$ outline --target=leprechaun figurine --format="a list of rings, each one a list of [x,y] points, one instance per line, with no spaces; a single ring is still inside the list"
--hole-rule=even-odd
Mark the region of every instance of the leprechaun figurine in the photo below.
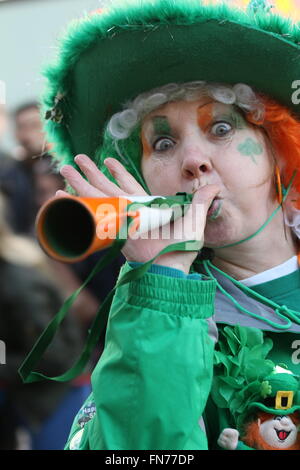
[[[277,366],[272,373],[264,380],[256,401],[253,396],[243,415],[239,417],[239,421],[240,433],[237,429],[227,428],[223,430],[218,440],[218,444],[223,448],[229,450],[300,450],[300,399],[299,378],[294,376],[290,371]]]

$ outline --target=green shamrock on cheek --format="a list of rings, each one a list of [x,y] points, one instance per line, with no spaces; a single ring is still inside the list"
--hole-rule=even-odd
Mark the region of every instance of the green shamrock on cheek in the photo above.
[[[255,158],[256,155],[258,155],[262,154],[263,150],[263,148],[261,144],[251,138],[247,138],[243,143],[239,144],[238,149],[241,154],[245,156],[249,156],[256,165],[258,163],[257,162]]]

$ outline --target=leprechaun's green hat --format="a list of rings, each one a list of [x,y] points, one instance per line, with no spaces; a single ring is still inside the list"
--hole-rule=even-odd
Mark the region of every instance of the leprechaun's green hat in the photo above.
[[[268,390],[267,395],[263,398],[252,401],[248,406],[247,410],[248,412],[254,409],[258,409],[274,415],[286,415],[291,414],[300,409],[300,399],[299,380],[291,372],[281,368],[276,367],[272,374],[266,377],[262,389]]]
[[[169,83],[184,83],[197,80],[230,84],[245,83],[288,107],[300,117],[300,104],[293,98],[295,81],[300,78],[300,28],[289,20],[273,14],[266,8],[249,8],[245,11],[236,9],[225,3],[207,5],[198,0],[152,0],[148,2],[137,0],[130,1],[120,0],[107,9],[88,15],[81,20],[73,22],[62,40],[57,62],[45,71],[49,84],[43,100],[47,121],[46,129],[54,151],[61,164],[68,163],[75,165],[73,158],[77,153],[86,153],[99,164],[97,153],[103,142],[103,130],[108,118],[120,110],[124,103],[141,93]]]
[[[220,333],[217,350],[215,351],[214,364],[215,365],[213,383],[211,393],[212,399],[218,408],[229,409],[238,429],[242,430],[249,417],[256,416],[258,409],[274,415],[284,415],[291,414],[300,409],[300,388],[299,377],[288,370],[284,364],[278,365],[268,358],[273,347],[273,341],[269,338],[264,338],[263,331],[248,327],[242,327],[237,325],[233,327],[226,326]]]

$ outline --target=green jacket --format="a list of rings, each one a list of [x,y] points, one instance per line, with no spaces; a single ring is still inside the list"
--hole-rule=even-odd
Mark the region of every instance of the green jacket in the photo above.
[[[76,447],[76,433],[82,434],[79,449],[116,449],[120,450],[157,449],[207,449],[206,435],[201,419],[208,397],[212,381],[214,341],[209,335],[210,325],[208,319],[212,316],[215,287],[214,281],[190,280],[147,273],[141,279],[122,286],[116,291],[109,318],[104,352],[92,375],[93,396],[89,398],[75,419],[66,448]],[[127,264],[120,273],[131,269]]]
[[[140,450],[199,450],[217,447],[216,442],[222,429],[233,425],[226,409],[218,410],[209,398],[213,374],[213,358],[215,338],[214,324],[211,317],[219,307],[215,301],[216,282],[202,277],[188,279],[185,275],[174,277],[153,272],[149,272],[140,279],[118,288],[113,301],[109,319],[104,352],[92,375],[93,392],[76,416],[65,449]],[[298,331],[285,333],[284,348],[299,335]],[[296,273],[297,300],[292,296],[295,304],[300,305],[300,275]],[[131,269],[127,263],[122,269],[121,274]],[[290,295],[289,291],[283,301],[287,306]],[[275,335],[266,327],[266,335]],[[290,279],[285,284],[290,289]],[[219,328],[225,322],[221,318]],[[287,362],[284,357],[281,362]]]

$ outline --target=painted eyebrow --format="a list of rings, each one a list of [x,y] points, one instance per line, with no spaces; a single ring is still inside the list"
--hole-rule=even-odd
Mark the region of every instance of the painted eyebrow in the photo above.
[[[154,116],[151,120],[153,125],[154,133],[156,134],[160,134],[165,135],[163,134],[169,135],[167,134],[172,134],[171,126],[170,125],[167,116],[162,116],[158,115],[160,116]]]
[[[217,122],[228,121],[236,127],[236,129],[245,129],[247,126],[246,120],[242,113],[237,109],[231,107],[225,110],[223,109],[218,109],[218,103],[214,102],[210,102],[198,108],[198,123],[203,131],[214,119]]]
[[[218,119],[223,119],[225,120],[229,118],[235,125],[237,128],[238,129],[243,129],[246,127],[247,123],[246,119],[245,118],[242,114],[242,113],[235,109],[232,109],[227,112],[226,111],[224,112],[219,116],[218,115]]]

